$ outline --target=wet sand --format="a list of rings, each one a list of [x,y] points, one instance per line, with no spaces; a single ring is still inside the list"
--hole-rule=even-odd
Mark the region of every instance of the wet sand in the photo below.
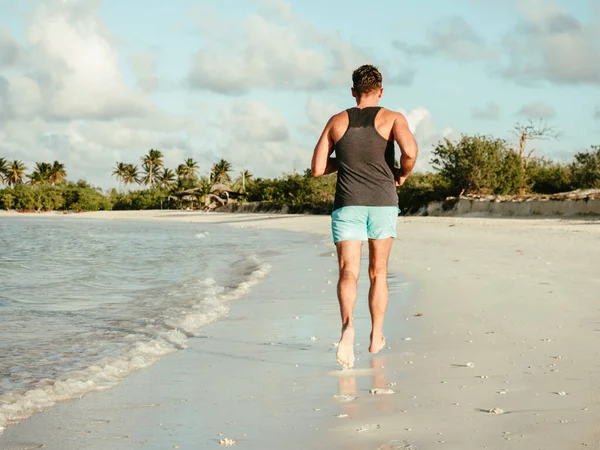
[[[600,448],[600,302],[600,221],[564,221],[552,219],[401,218],[390,263],[391,283],[390,308],[384,329],[389,346],[374,358],[367,351],[369,330],[366,302],[366,279],[362,275],[356,312],[357,368],[342,372],[335,361],[335,343],[340,336],[335,291],[335,260],[329,236],[329,217],[155,212],[111,212],[64,216],[69,220],[88,217],[122,220],[167,220],[220,223],[236,226],[309,232],[319,238],[315,248],[276,268],[265,282],[254,287],[246,299],[233,305],[229,319],[206,327],[206,339],[196,339],[188,349],[166,357],[150,368],[135,374],[113,389],[59,405],[6,430],[0,441],[0,448],[91,448],[217,448],[225,438],[236,440],[235,448],[444,449],[543,449]]]

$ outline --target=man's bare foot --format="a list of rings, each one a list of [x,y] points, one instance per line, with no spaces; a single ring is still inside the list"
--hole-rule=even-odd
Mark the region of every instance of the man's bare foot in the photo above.
[[[336,356],[337,361],[346,369],[352,368],[354,365],[354,360],[355,360],[353,347],[354,343],[354,328],[347,328],[342,331],[342,335],[338,345],[338,348]]]
[[[376,335],[375,336],[372,332],[371,335],[371,341],[370,345],[369,350],[370,353],[377,354],[380,350],[384,348],[386,343],[385,338],[382,334]]]

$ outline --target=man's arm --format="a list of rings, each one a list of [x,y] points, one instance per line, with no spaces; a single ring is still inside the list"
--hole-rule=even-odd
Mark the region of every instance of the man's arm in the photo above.
[[[393,135],[400,148],[401,152],[400,164],[401,168],[396,171],[395,175],[397,187],[403,185],[406,179],[414,167],[417,159],[418,149],[414,136],[410,130],[406,118],[401,114],[397,114],[393,127]]]
[[[314,150],[311,166],[312,175],[316,177],[332,173],[337,171],[337,159],[330,157],[334,147],[334,143],[331,132],[333,117],[328,122]]]

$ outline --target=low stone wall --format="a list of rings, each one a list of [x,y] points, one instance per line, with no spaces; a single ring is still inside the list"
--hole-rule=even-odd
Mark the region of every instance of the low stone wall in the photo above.
[[[596,195],[598,191],[591,191],[591,194],[580,193],[576,196],[572,193],[541,197],[511,198],[475,198],[463,197],[459,199],[449,199],[444,202],[434,202],[421,209],[419,215],[446,216],[479,215],[508,216],[600,216],[600,196]]]
[[[449,198],[443,202],[433,202],[420,209],[415,215],[428,216],[462,216],[466,215],[522,217],[533,216],[600,216],[600,190],[591,190],[587,191],[576,191],[564,194],[529,196],[520,197],[516,196],[466,196],[459,198]],[[232,203],[214,210],[217,212],[234,213],[307,214],[330,215],[332,206],[328,204],[318,205],[285,205],[262,202],[254,203]]]

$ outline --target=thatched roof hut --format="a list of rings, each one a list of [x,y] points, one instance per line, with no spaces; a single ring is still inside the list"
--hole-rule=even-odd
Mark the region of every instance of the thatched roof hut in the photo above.
[[[214,184],[211,188],[211,193],[204,197],[204,207],[210,209],[228,204],[229,202],[234,201],[239,197],[240,193],[237,192],[230,189],[230,187],[224,184]],[[192,208],[197,198],[195,194],[201,190],[201,188],[193,188],[181,191],[172,193],[177,199],[183,202],[190,202]]]
[[[212,192],[218,194],[224,192],[233,192],[230,187],[224,184],[220,183],[216,184],[215,183],[212,187]]]

